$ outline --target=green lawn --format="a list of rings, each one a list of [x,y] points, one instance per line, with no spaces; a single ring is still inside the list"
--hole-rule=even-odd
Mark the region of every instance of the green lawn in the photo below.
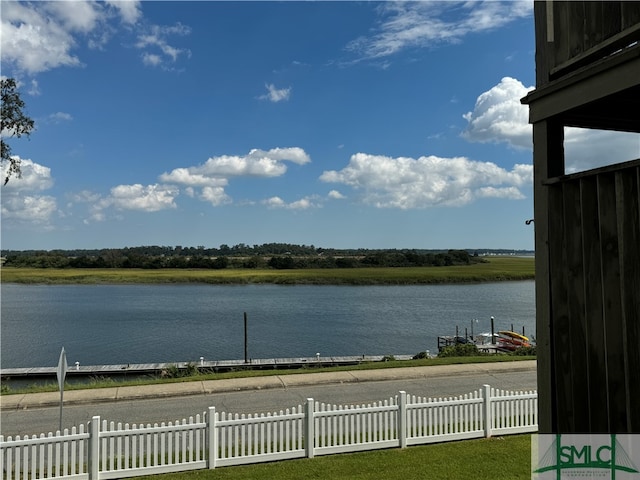
[[[397,449],[381,450],[349,454],[340,454],[318,457],[311,459],[289,460],[271,463],[229,467],[155,476],[139,477],[151,480],[155,478],[165,480],[263,480],[267,479],[288,480],[316,479],[327,480],[366,480],[407,480],[422,479],[445,480],[523,480],[531,478],[531,435],[515,435],[502,437],[435,444]]]

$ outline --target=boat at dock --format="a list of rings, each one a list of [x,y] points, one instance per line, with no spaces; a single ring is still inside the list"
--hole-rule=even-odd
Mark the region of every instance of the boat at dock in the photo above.
[[[459,335],[451,336],[438,336],[438,350],[441,351],[444,347],[467,344],[472,344],[476,346],[479,351],[487,353],[503,353],[515,351],[518,348],[532,346],[532,342],[527,336],[508,330],[503,330],[496,333],[481,333],[474,336],[463,336]]]
[[[529,338],[525,336],[512,331],[499,331],[497,341],[499,346],[505,350],[512,351],[522,347],[530,347],[531,345]]]

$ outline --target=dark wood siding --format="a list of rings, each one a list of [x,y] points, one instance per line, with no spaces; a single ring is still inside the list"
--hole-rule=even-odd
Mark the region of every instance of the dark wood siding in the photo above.
[[[550,214],[548,219],[549,239],[549,275],[551,362],[554,374],[552,401],[558,413],[554,430],[558,432],[627,433],[640,431],[640,278],[640,160],[620,165],[547,181]]]
[[[543,76],[545,83],[566,74],[626,47],[640,38],[640,1],[554,1],[552,2],[536,2],[536,8],[544,9],[544,13],[537,16],[546,20],[536,23],[536,35],[537,53],[544,58],[537,59],[537,67],[542,75],[538,75],[538,87]]]
[[[640,433],[640,159],[574,175],[565,175],[564,128],[569,126],[640,133],[640,1],[549,1],[534,1],[536,41],[536,88],[521,101],[529,106],[530,121],[533,125],[534,201],[536,257],[536,306],[539,408],[539,432],[544,433]],[[640,135],[637,153],[630,153],[630,159],[640,156]]]

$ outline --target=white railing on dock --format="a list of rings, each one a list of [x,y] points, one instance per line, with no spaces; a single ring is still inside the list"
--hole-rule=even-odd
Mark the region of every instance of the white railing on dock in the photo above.
[[[86,429],[84,425],[48,435],[0,438],[0,470],[6,480],[53,478],[87,480],[124,478],[146,475],[317,456],[321,455],[414,445],[538,431],[537,392],[507,392],[486,386],[463,396],[433,399],[412,396],[403,391],[394,397],[376,403],[344,406],[320,403],[310,399],[303,405],[274,413],[250,415],[219,412],[213,407],[203,414],[180,421],[145,425],[113,423],[94,416]]]

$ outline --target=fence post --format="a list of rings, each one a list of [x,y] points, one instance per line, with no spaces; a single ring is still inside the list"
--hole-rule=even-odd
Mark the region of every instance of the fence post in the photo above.
[[[207,426],[208,446],[208,468],[213,470],[216,466],[216,462],[218,450],[217,440],[218,440],[216,420],[216,416],[215,405],[208,408]]]
[[[89,428],[89,450],[88,454],[89,472],[89,480],[96,480],[99,478],[100,464],[99,452],[100,452],[99,444],[100,440],[99,438],[100,428],[100,416],[93,416]]]
[[[398,416],[398,430],[399,444],[400,448],[407,448],[407,395],[406,391],[399,391]]]
[[[314,428],[315,424],[314,413],[314,402],[313,398],[308,398],[305,407],[305,449],[307,458],[314,458],[315,439],[315,435]]]
[[[483,396],[484,418],[484,428],[485,438],[488,438],[492,436],[492,428],[493,422],[492,413],[491,387],[487,383],[483,387]]]

